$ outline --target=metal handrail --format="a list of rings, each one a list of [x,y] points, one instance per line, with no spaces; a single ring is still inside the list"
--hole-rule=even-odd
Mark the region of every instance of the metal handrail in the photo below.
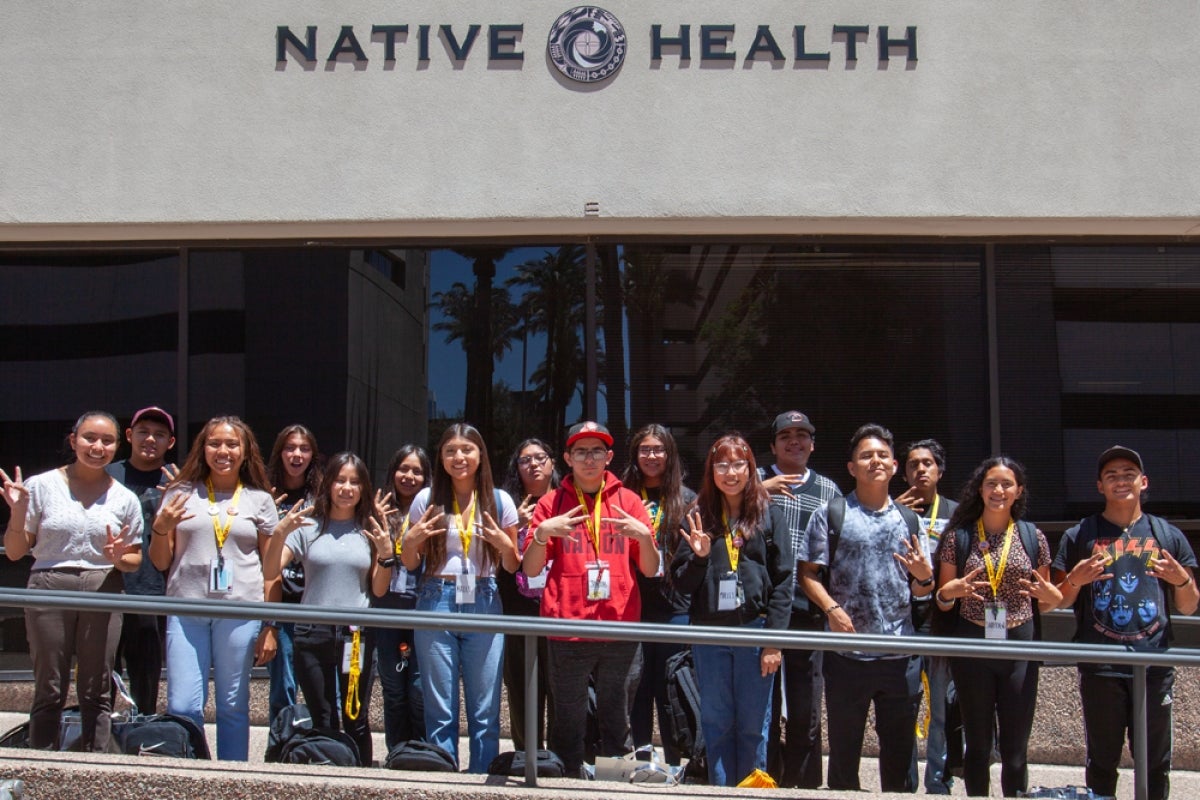
[[[1020,642],[916,636],[903,637],[860,634],[572,620],[531,617],[445,613],[375,608],[321,607],[294,604],[23,589],[0,589],[0,606],[71,609],[84,611],[209,617],[321,624],[355,624],[370,627],[501,633],[524,636],[527,662],[526,755],[526,785],[536,785],[537,659],[536,638],[541,636],[735,646],[766,646],[827,651],[1057,661],[1130,665],[1133,669],[1134,691],[1133,727],[1136,800],[1148,797],[1145,704],[1146,669],[1151,666],[1200,666],[1200,649],[1174,648],[1167,651],[1131,651],[1112,646],[1039,641]]]

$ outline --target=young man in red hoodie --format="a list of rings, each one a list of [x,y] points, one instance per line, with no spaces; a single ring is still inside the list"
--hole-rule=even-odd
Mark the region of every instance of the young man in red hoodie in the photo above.
[[[625,488],[607,467],[613,456],[611,435],[603,425],[584,421],[569,429],[564,458],[571,472],[557,489],[540,499],[529,525],[530,535],[522,563],[526,576],[535,577],[550,564],[541,605],[541,616],[568,620],[640,621],[641,604],[634,569],[649,577],[656,575],[659,559],[649,517],[639,496]],[[551,746],[564,762],[567,775],[583,777],[588,681],[594,678],[600,738],[598,756],[621,756],[632,750],[628,703],[640,677],[640,655],[638,643],[589,640],[576,637],[550,637],[548,650],[554,712]]]

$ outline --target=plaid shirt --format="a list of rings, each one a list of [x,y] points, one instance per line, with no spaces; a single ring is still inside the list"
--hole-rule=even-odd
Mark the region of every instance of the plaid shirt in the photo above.
[[[842,495],[841,491],[830,479],[809,469],[805,482],[787,487],[794,497],[781,494],[771,494],[771,503],[781,509],[789,531],[793,555],[797,562],[807,561],[809,551],[806,531],[809,519],[816,510],[824,505],[833,497]],[[798,568],[793,575],[793,609],[807,610],[807,596],[795,585],[799,572]],[[771,465],[772,474],[763,468],[759,469],[760,479],[764,480],[775,475],[782,474],[776,465]]]

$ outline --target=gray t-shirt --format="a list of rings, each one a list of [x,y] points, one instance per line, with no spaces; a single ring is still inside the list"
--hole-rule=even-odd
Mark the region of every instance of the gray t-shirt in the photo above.
[[[180,522],[176,529],[173,560],[168,572],[166,596],[198,599],[213,598],[260,602],[264,600],[264,581],[258,545],[258,534],[270,535],[279,520],[274,500],[267,491],[243,487],[228,536],[221,551],[227,566],[233,571],[230,591],[226,593],[209,593],[211,563],[218,556],[213,520],[223,526],[228,519],[227,510],[231,503],[233,492],[214,492],[218,514],[211,516],[206,487],[203,483],[196,485],[184,483],[167,491],[164,504],[177,494],[186,494],[185,513],[192,516]]]
[[[905,552],[901,541],[909,537],[908,527],[892,500],[882,511],[872,511],[862,506],[854,492],[846,497],[844,519],[828,583],[829,594],[850,617],[857,633],[901,636],[912,635],[910,575],[893,556]],[[828,505],[814,512],[807,527],[809,562],[828,567]],[[921,533],[922,546],[928,559],[928,537],[923,529]],[[843,654],[865,659],[880,658],[875,655]]]
[[[37,535],[31,552],[34,558],[33,570],[60,568],[111,569],[114,565],[103,555],[109,527],[116,536],[127,523],[130,527],[129,538],[140,542],[144,531],[140,502],[134,494],[114,479],[108,489],[91,505],[86,508],[71,495],[67,478],[60,469],[55,469],[34,476],[26,482],[30,497],[24,529]]]
[[[288,535],[285,545],[293,553],[293,560],[303,562],[305,578],[301,604],[337,607],[367,608],[369,604],[370,594],[368,583],[371,566],[374,559],[373,546],[355,520],[326,520],[322,530],[322,520],[312,520]]]

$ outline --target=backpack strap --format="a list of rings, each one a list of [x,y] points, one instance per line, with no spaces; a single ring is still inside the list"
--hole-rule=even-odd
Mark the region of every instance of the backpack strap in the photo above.
[[[1031,522],[1023,519],[1016,522],[1023,546],[1029,558],[1032,569],[1036,569],[1039,546],[1037,534],[1037,527]],[[1031,596],[1030,600],[1032,611],[1032,617],[1034,625],[1034,640],[1039,642],[1042,638],[1042,617],[1038,601]]]
[[[833,566],[838,542],[844,522],[846,503],[844,496],[839,495],[830,499],[827,504],[827,562],[825,574],[827,582]]]
[[[901,516],[904,520],[908,529],[910,538],[914,536],[919,536],[921,527],[920,519],[913,510],[902,504],[894,503]]]

